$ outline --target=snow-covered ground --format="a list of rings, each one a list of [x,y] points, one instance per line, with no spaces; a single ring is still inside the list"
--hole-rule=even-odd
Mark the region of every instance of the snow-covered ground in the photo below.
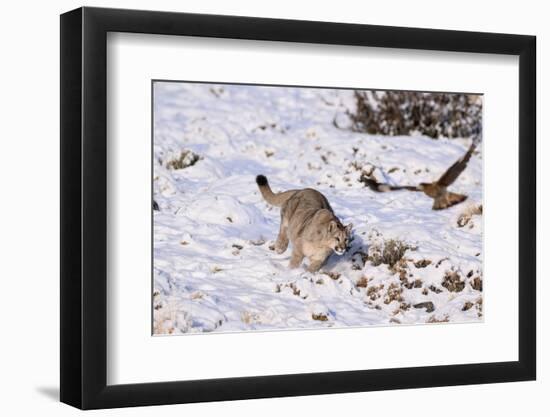
[[[386,137],[355,133],[335,126],[345,124],[345,109],[354,109],[353,91],[337,90],[156,82],[154,86],[154,198],[160,210],[154,212],[153,333],[157,334],[262,330],[448,322],[482,321],[482,216],[478,214],[461,218],[482,204],[482,162],[480,146],[461,176],[450,189],[470,196],[465,202],[444,211],[431,211],[432,200],[421,193],[406,191],[375,193],[359,181],[362,172],[373,169],[377,179],[405,185],[436,180],[469,147],[468,139],[432,139],[420,136]],[[278,235],[279,209],[268,205],[260,195],[255,182],[256,174],[266,174],[275,192],[288,189],[314,187],[326,196],[343,223],[354,223],[354,238],[350,250],[342,256],[332,255],[319,273],[309,273],[303,268],[289,270],[290,249],[280,256],[268,248]],[[377,260],[384,247],[396,244],[407,248],[401,260],[392,266]]]

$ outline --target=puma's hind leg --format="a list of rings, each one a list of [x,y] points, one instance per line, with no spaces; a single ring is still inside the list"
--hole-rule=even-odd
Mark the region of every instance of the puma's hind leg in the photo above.
[[[281,254],[287,250],[289,242],[288,235],[288,224],[282,217],[279,232],[274,247],[276,253]]]

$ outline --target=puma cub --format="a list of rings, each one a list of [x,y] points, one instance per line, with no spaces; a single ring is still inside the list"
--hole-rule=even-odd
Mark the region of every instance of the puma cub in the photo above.
[[[274,248],[280,254],[286,251],[290,240],[292,244],[292,254],[290,262],[290,268],[298,268],[305,256],[309,259],[308,271],[313,272],[318,271],[333,251],[341,256],[346,250],[350,240],[352,224],[344,226],[335,215],[329,203],[323,194],[313,189],[291,190],[278,193],[273,193],[265,176],[259,175],[256,179],[259,189],[263,197],[268,203],[281,208],[281,221],[279,233]]]

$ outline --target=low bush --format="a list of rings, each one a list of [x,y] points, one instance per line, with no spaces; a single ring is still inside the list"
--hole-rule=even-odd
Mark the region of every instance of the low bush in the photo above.
[[[355,112],[348,111],[348,115],[351,121],[351,130],[358,132],[393,136],[419,133],[434,138],[445,137],[449,138],[464,137],[472,137],[477,140],[481,136],[482,120],[482,98],[478,95],[455,93],[431,93],[396,91],[368,91],[356,90],[354,94],[356,102]]]

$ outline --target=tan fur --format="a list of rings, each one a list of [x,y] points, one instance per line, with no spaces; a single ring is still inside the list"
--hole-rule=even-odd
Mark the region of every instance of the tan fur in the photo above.
[[[313,272],[318,271],[334,250],[339,254],[343,254],[347,248],[351,234],[352,224],[344,226],[335,215],[327,199],[319,192],[313,189],[292,190],[274,194],[264,176],[258,176],[257,181],[261,194],[268,203],[281,207],[281,219],[280,230],[274,248],[278,254],[285,252],[290,242],[292,246],[292,253],[290,263],[290,268],[298,268],[305,257],[309,259],[308,271]]]

